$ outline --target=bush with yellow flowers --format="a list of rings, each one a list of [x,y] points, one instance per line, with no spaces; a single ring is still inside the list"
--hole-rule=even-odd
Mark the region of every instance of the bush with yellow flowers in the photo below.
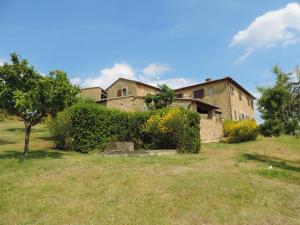
[[[145,133],[148,138],[150,144],[149,148],[175,148],[179,150],[177,151],[184,152],[195,153],[199,152],[200,147],[199,126],[199,116],[197,113],[193,113],[185,109],[181,108],[174,107],[170,107],[165,109],[156,111],[149,117],[144,125],[144,129]]]
[[[236,121],[228,120],[224,122],[224,138],[225,136],[227,142],[232,143],[236,143],[248,141],[256,139],[259,133],[259,128],[255,121],[256,120],[248,120]]]

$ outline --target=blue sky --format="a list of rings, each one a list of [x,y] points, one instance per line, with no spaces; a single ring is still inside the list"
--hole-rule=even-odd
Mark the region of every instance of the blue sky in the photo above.
[[[49,1],[31,0],[24,1],[10,0],[0,0],[0,62],[8,60],[10,53],[17,52],[24,58],[28,59],[40,72],[47,73],[53,69],[62,69],[66,71],[72,81],[82,86],[100,86],[105,87],[119,76],[135,79],[150,83],[155,83],[157,78],[173,87],[178,87],[202,81],[208,77],[216,79],[229,75],[235,79],[252,92],[256,93],[256,86],[271,83],[274,79],[270,70],[272,65],[279,64],[284,70],[292,70],[299,62],[300,44],[300,6],[296,1],[264,0],[212,0],[208,1],[196,0],[154,0],[150,1],[134,0],[119,0],[101,1],[87,0],[83,1],[53,0]]]

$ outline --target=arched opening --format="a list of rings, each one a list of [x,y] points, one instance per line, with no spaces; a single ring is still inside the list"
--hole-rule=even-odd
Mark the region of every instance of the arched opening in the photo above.
[[[123,91],[123,96],[127,96],[127,89],[125,88],[123,88],[122,93]]]

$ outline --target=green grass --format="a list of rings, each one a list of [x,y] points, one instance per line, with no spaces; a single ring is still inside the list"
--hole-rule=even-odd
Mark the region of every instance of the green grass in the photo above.
[[[31,138],[29,159],[24,162],[20,160],[23,146],[23,123],[16,121],[0,122],[0,224],[144,224],[233,224],[280,224],[291,225],[300,224],[300,140],[293,137],[284,136],[277,138],[267,138],[259,137],[257,141],[238,144],[217,143],[213,144],[203,144],[201,153],[197,155],[183,155],[132,157],[105,157],[94,154],[82,154],[74,152],[64,152],[53,149],[53,143],[45,126],[41,125],[34,127]],[[272,165],[272,170],[267,168]]]

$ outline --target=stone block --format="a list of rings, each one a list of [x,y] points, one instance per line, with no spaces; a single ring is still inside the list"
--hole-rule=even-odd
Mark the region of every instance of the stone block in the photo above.
[[[106,144],[105,151],[134,151],[134,142],[128,142],[116,141],[114,142],[109,142]]]

